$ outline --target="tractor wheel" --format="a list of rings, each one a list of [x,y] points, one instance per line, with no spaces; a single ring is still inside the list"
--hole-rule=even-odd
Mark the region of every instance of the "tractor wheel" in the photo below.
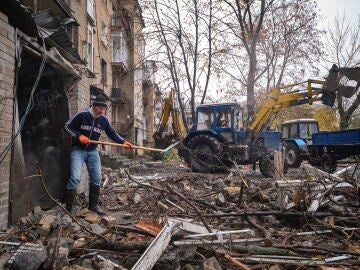
[[[337,165],[335,158],[329,153],[324,153],[321,157],[321,167],[327,172],[331,173],[335,172]]]
[[[189,158],[192,170],[195,172],[209,173],[222,172],[227,169],[222,162],[221,148],[220,143],[217,139],[208,135],[199,135],[194,137],[190,140],[188,144],[189,152]]]
[[[292,143],[286,143],[285,146],[285,161],[290,168],[298,168],[300,165],[302,161],[300,154],[299,148],[294,144]]]
[[[259,164],[260,172],[267,178],[271,178],[274,176],[275,170],[274,160],[273,157],[268,157],[270,156],[262,158],[259,160]],[[287,162],[284,162],[284,164],[283,173],[286,174],[288,170],[288,166]]]

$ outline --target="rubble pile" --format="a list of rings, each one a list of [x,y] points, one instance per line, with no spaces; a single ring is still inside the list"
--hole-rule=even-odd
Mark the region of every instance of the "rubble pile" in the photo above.
[[[190,172],[178,162],[149,162],[126,169],[115,169],[103,168],[103,179],[100,203],[107,216],[100,216],[86,209],[85,200],[78,200],[77,214],[71,217],[60,206],[44,211],[37,207],[6,233],[0,234],[1,255],[0,263],[12,269],[231,269],[359,269],[360,257],[359,173],[356,166],[347,167],[331,175],[306,165],[299,169],[293,169],[283,179],[276,181],[262,176],[245,168],[234,170],[227,174],[198,174]]]

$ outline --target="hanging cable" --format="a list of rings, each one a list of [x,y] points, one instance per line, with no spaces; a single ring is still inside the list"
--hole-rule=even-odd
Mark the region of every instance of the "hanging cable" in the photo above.
[[[19,127],[11,141],[0,154],[0,163],[2,163],[5,158],[10,150],[16,139],[21,132],[27,117],[34,105],[34,94],[37,89],[38,85],[46,64],[46,49],[44,39],[42,36],[43,46],[43,56],[42,60],[36,80],[34,84],[30,93],[30,97],[25,111],[19,123]],[[19,39],[15,39],[17,40],[16,47],[17,66],[16,67],[16,77],[18,78],[17,74],[18,74],[20,66],[21,66],[21,58],[20,56],[21,52],[21,48],[20,44]],[[15,82],[16,84],[16,89],[18,86],[18,80],[17,78]]]

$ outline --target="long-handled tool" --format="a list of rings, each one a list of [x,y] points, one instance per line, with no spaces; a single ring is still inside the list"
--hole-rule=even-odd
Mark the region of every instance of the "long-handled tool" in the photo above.
[[[167,152],[173,148],[181,142],[177,142],[164,149],[159,149],[147,147],[133,145],[132,148],[133,149],[140,149],[157,152],[161,152],[162,153]],[[109,142],[100,141],[90,140],[90,143],[108,145],[120,147],[123,147],[129,149],[130,149],[127,145],[123,144],[121,144]]]

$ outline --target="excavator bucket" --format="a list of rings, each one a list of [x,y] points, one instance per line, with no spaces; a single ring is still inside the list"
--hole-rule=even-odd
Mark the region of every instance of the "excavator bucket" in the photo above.
[[[329,71],[329,74],[326,79],[322,91],[323,92],[321,100],[325,105],[329,106],[333,106],[335,102],[336,95],[339,95],[348,98],[352,97],[359,88],[360,84],[360,67],[346,68],[339,68],[335,63]],[[356,86],[348,85],[348,80],[355,81]],[[343,83],[347,80],[346,84]]]

